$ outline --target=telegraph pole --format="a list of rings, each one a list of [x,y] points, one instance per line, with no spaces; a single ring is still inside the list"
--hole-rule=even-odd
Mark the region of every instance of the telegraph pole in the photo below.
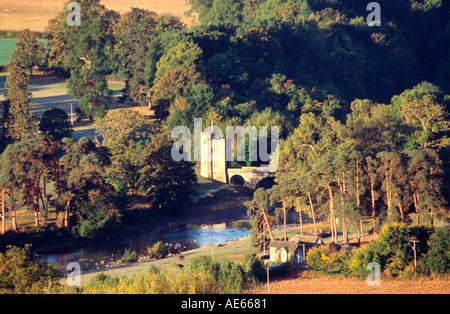
[[[410,240],[410,242],[413,242],[413,247],[412,247],[414,254],[414,270],[416,270],[417,263],[416,256],[416,242],[420,242],[417,240]]]
[[[72,127],[74,123],[73,116],[73,103],[71,103],[71,121]]]

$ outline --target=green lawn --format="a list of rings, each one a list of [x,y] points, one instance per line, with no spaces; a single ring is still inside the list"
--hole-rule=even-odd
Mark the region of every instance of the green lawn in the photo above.
[[[9,62],[11,57],[11,53],[13,52],[15,45],[18,41],[14,39],[0,39],[0,66],[4,65]]]
[[[0,66],[6,65],[10,60],[11,59],[11,55],[15,47],[15,45],[18,41],[15,39],[8,39],[0,38]],[[48,41],[44,40],[38,40],[44,44],[44,47],[46,47]]]

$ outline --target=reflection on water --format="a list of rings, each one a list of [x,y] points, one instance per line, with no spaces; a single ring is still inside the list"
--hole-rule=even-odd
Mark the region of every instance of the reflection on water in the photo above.
[[[169,251],[174,254],[182,250],[186,250],[194,248],[202,247],[213,244],[223,244],[249,235],[249,225],[247,221],[241,221],[230,224],[204,225],[189,225],[181,227],[167,229],[163,229],[153,232],[121,239],[88,245],[79,248],[67,250],[60,250],[51,254],[41,255],[40,260],[46,262],[57,265],[63,270],[69,262],[79,262],[83,271],[92,269],[101,268],[117,261],[123,256],[125,248],[143,255],[147,248],[155,244],[156,242],[161,241],[169,245]]]

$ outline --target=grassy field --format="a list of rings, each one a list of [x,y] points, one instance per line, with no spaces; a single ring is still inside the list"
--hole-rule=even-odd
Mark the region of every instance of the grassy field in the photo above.
[[[16,31],[28,28],[34,31],[44,32],[48,24],[48,20],[54,17],[64,9],[64,5],[69,1],[65,0],[50,0],[28,1],[6,0],[0,0],[0,30],[11,30]],[[184,23],[190,24],[191,19],[184,16],[184,13],[189,10],[189,6],[186,0],[148,0],[144,1],[140,0],[102,0],[101,4],[107,8],[123,14],[131,10],[131,8],[136,7],[154,11],[159,14],[171,14],[180,17]]]
[[[13,52],[15,45],[18,41],[14,39],[0,39],[0,66],[4,65],[10,61],[11,53]]]

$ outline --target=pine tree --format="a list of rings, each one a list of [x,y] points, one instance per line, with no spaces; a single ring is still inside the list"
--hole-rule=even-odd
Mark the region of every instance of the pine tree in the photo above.
[[[385,198],[388,216],[388,222],[394,222],[399,220],[403,221],[405,218],[405,209],[404,203],[407,198],[407,189],[405,189],[406,183],[406,171],[402,156],[393,152],[382,152],[377,155],[377,157],[380,163],[378,170],[382,179],[382,189],[385,193]]]
[[[10,73],[7,79],[5,86],[8,90],[5,96],[5,99],[8,105],[7,111],[6,124],[9,135],[14,141],[20,141],[31,136],[36,133],[37,127],[29,110],[34,106],[30,101],[32,96],[30,92],[28,92],[29,84],[29,78],[26,72],[25,68],[21,67],[15,58],[12,59],[8,66]]]
[[[422,216],[429,215],[431,224],[433,224],[433,219],[436,213],[440,214],[445,213],[442,191],[441,192],[443,170],[442,167],[442,162],[436,152],[430,148],[417,151],[412,151],[408,153],[408,179],[412,197],[416,213]]]
[[[377,215],[376,202],[379,196],[378,189],[378,185],[379,179],[377,171],[378,167],[378,163],[377,159],[373,159],[373,158],[369,156],[364,159],[364,163],[363,167],[366,175],[365,177],[368,184],[370,188],[370,195],[372,215],[373,227],[374,231],[376,231],[376,219]]]
[[[43,43],[38,41],[38,33],[30,31],[29,29],[25,29],[19,33],[17,37],[18,43],[16,44],[16,48],[12,55],[12,57],[19,66],[23,68],[29,69],[31,78],[33,74],[33,67],[38,66],[42,66],[44,61],[44,54],[45,52]]]
[[[328,199],[329,209],[330,224],[330,228],[333,240],[337,243],[337,234],[335,200],[335,195],[336,191],[335,185],[336,181],[335,170],[333,164],[333,162],[337,154],[334,150],[330,150],[319,159],[313,166],[312,173],[319,187],[323,189],[322,193],[325,194]]]
[[[273,240],[273,234],[271,229],[274,222],[274,218],[270,216],[268,212],[270,205],[270,192],[261,188],[254,192],[254,195],[252,201],[246,202],[245,205],[248,208],[247,215],[252,218],[251,223],[252,227],[251,232],[252,242],[255,247],[260,247],[262,248],[266,246],[268,241]]]

